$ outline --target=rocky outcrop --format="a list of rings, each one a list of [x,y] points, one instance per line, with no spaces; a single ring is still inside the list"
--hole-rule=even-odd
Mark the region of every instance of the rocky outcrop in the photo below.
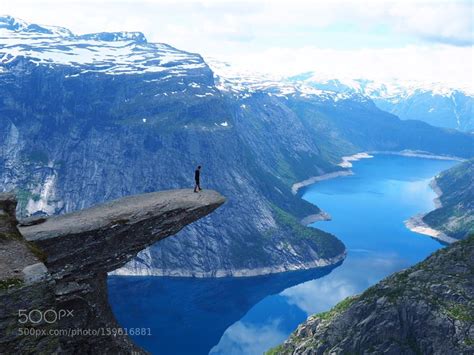
[[[42,353],[53,353],[59,346],[59,341],[57,337],[46,337],[41,334],[37,336],[29,335],[23,336],[19,334],[23,326],[19,318],[19,313],[36,309],[45,310],[49,309],[55,304],[54,295],[54,282],[42,261],[44,256],[38,249],[24,240],[16,227],[17,223],[15,216],[15,211],[17,203],[14,194],[0,193],[0,323],[0,354],[17,353],[24,353],[29,354],[35,351]],[[43,322],[41,325],[43,330],[48,332],[56,329],[56,325]],[[32,317],[38,317],[35,313]]]
[[[431,187],[437,195],[434,201],[436,209],[427,213],[418,214],[405,221],[406,227],[415,232],[430,236],[445,244],[449,244],[465,238],[474,232],[474,159],[470,159],[442,172],[433,179],[430,184]]]
[[[268,352],[270,354],[440,354],[473,354],[474,347],[474,235],[465,240],[457,242],[446,248],[438,251],[422,262],[404,271],[396,273],[370,288],[360,295],[346,299],[327,312],[312,316],[294,332],[286,342]]]
[[[171,190],[127,197],[73,213],[34,221],[27,221],[27,225],[16,228],[15,208],[16,202],[11,195],[0,195],[0,231],[1,253],[16,245],[15,254],[10,252],[11,267],[5,264],[6,270],[17,274],[11,276],[2,269],[0,295],[3,306],[0,311],[0,323],[2,331],[0,338],[0,353],[31,353],[38,351],[49,353],[56,351],[64,353],[121,353],[141,350],[133,344],[116,322],[108,303],[106,279],[107,273],[120,267],[133,258],[140,251],[158,241],[175,234],[185,226],[207,215],[224,203],[225,199],[218,193],[210,190],[194,194],[192,190]],[[23,325],[20,310],[27,313],[27,321]]]
[[[455,240],[465,238],[474,232],[474,159],[470,159],[447,170],[438,175],[433,181],[431,185],[438,195],[436,202],[437,208],[422,217],[423,222],[440,233],[446,235]]]

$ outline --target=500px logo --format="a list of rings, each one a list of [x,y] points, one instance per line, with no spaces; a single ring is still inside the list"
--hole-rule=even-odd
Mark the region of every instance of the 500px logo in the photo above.
[[[43,310],[35,309],[29,310],[22,309],[18,309],[18,319],[19,323],[23,324],[28,323],[37,324],[43,321],[50,324],[54,323],[63,318],[68,318],[73,317],[73,310],[62,309],[58,310],[52,309]]]

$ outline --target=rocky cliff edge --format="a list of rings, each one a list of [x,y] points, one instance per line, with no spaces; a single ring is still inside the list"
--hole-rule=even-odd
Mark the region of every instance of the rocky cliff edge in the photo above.
[[[207,215],[224,203],[226,199],[214,190],[195,193],[191,190],[170,190],[127,197],[77,212],[55,217],[30,219],[19,224],[15,217],[16,200],[13,194],[0,194],[0,301],[0,353],[55,353],[126,353],[143,351],[133,344],[116,322],[108,303],[106,279],[107,273],[121,267],[143,249],[158,241],[175,234],[185,226]]]

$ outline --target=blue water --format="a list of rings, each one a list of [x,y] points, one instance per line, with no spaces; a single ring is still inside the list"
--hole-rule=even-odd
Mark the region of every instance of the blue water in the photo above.
[[[302,198],[317,205],[332,216],[332,222],[317,222],[314,226],[334,234],[343,241],[349,252],[344,262],[336,267],[261,277],[248,278],[202,279],[147,277],[109,277],[109,297],[114,312],[120,324],[128,328],[150,328],[151,335],[132,337],[136,343],[155,354],[259,354],[285,340],[292,331],[311,314],[327,310],[345,297],[359,293],[389,274],[415,264],[443,245],[426,236],[414,233],[405,228],[403,221],[415,214],[433,209],[433,199],[435,195],[428,185],[433,176],[455,164],[451,161],[404,157],[392,155],[378,155],[373,158],[355,162],[352,169],[355,175],[323,181],[308,187],[302,192]]]

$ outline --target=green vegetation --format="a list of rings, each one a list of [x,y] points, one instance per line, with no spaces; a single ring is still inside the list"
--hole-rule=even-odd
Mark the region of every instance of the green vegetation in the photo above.
[[[340,255],[345,249],[344,245],[333,235],[315,228],[303,226],[297,218],[277,206],[272,205],[273,214],[278,226],[261,234],[248,237],[232,238],[231,241],[229,258],[233,265],[248,268],[254,268],[271,263],[271,256],[266,250],[268,245],[272,247],[277,243],[299,249],[303,255],[309,247],[316,251],[320,258],[330,258]],[[248,264],[242,265],[242,260],[255,260],[258,264]]]
[[[394,302],[400,297],[404,294],[406,287],[406,282],[408,281],[408,277],[409,271],[405,270],[397,273],[391,276],[392,283],[390,288],[381,289],[376,285],[370,287],[361,294],[361,299],[369,299],[385,297],[391,302]]]
[[[454,238],[463,239],[467,237],[469,233],[474,232],[474,158],[455,166],[441,173],[436,179],[436,183],[442,192],[440,199],[442,207],[434,210],[423,217],[424,222],[436,229],[441,231]]]
[[[9,279],[1,280],[0,281],[0,290],[5,290],[10,288],[22,286],[23,282],[21,279],[17,278],[7,278]]]
[[[334,306],[331,310],[313,315],[311,318],[317,318],[323,320],[329,320],[348,309],[359,297],[357,296],[351,296],[346,298]],[[289,354],[292,352],[283,345],[285,344],[281,344],[277,346],[268,350],[264,355],[282,355]],[[312,339],[310,343],[311,345],[307,344],[310,348],[312,345],[324,343],[324,339]],[[291,343],[298,343],[298,337],[293,333],[290,338]]]
[[[0,232],[0,241],[17,240],[22,240],[22,236],[17,232]]]
[[[346,298],[334,306],[331,310],[313,315],[313,317],[316,317],[323,320],[327,320],[331,319],[338,314],[345,311],[346,310],[358,299],[358,296],[351,296]]]
[[[285,353],[285,349],[283,345],[279,345],[275,347],[270,349],[266,352],[265,351],[265,355],[284,355]]]
[[[283,156],[279,156],[277,160],[277,174],[285,181],[296,181],[297,179],[293,173],[291,165],[287,162]]]
[[[26,244],[29,250],[43,263],[47,261],[47,254],[35,244],[32,242],[25,241]]]
[[[258,235],[252,238],[231,239],[230,252],[229,258],[232,263],[239,266],[246,267],[259,267],[256,265],[242,265],[242,260],[255,260],[263,264],[267,264],[270,260],[270,256],[265,250],[265,245],[271,242],[271,241],[260,235]]]
[[[458,320],[470,322],[474,322],[474,310],[471,308],[465,305],[459,304],[452,304],[446,308],[446,312],[449,317]]]
[[[20,211],[25,211],[28,203],[31,198],[34,201],[39,201],[41,197],[40,195],[36,194],[33,193],[28,190],[20,188],[17,188],[15,191],[16,197]]]
[[[284,227],[288,235],[287,240],[291,241],[295,244],[298,244],[298,241],[305,242],[309,242],[313,244],[321,257],[330,258],[338,255],[344,251],[344,245],[336,237],[331,234],[318,229],[317,228],[307,227],[301,224],[299,220],[294,217],[280,208],[273,205],[272,208],[274,212],[274,216],[278,223]]]

